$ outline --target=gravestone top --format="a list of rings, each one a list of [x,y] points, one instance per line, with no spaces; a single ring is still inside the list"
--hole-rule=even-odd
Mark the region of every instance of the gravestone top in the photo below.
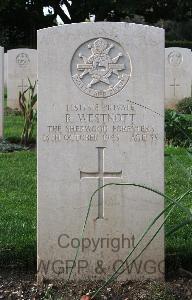
[[[50,279],[67,279],[76,252],[77,244],[81,244],[81,248],[72,277],[74,279],[104,279],[111,274],[128,252],[134,248],[134,244],[150,221],[163,209],[163,198],[141,188],[111,185],[103,189],[103,185],[110,183],[136,183],[149,186],[162,192],[164,188],[164,169],[163,165],[164,135],[164,29],[136,24],[101,22],[85,24],[75,24],[39,30],[38,35],[38,228],[38,276],[40,281],[43,277]],[[142,265],[141,270],[122,274],[120,279],[162,278],[164,266],[164,236],[162,231],[159,236],[144,253],[138,263]],[[96,190],[85,230],[86,245],[82,245],[79,238],[91,196]],[[96,272],[101,260],[103,264],[102,272]],[[155,271],[150,275],[148,270],[153,264]],[[49,266],[45,274],[43,265]]]
[[[15,109],[15,108],[19,109],[19,99],[18,101],[20,91],[22,92],[29,87],[29,83],[28,80],[30,79],[31,83],[34,84],[34,83],[37,79],[37,49],[19,48],[17,49],[13,49],[8,51],[7,54],[7,91],[8,97],[7,104],[10,108]]]
[[[174,108],[177,103],[181,100],[186,97],[191,97],[192,69],[192,53],[190,49],[185,48],[173,47],[169,48],[165,48],[165,104],[167,108]]]

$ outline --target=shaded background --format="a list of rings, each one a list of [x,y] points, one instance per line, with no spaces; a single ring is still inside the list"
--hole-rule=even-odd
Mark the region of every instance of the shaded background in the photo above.
[[[131,22],[152,25],[163,27],[166,31],[166,47],[175,46],[192,48],[192,0],[141,0],[72,0],[74,1],[65,0],[0,0],[0,45],[4,47],[5,51],[10,49],[22,47],[36,48],[36,31],[41,28],[49,27],[58,24],[57,17],[59,16],[63,23],[67,24],[72,23],[84,22],[85,20],[89,20],[89,15],[93,14],[97,15],[95,21],[112,21],[116,22],[121,21]],[[47,10],[46,16],[43,11],[46,6]],[[68,10],[70,17],[66,14],[66,8]]]

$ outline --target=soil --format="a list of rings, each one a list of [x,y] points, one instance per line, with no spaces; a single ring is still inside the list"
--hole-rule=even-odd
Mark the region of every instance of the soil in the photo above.
[[[61,282],[56,284],[45,282],[40,286],[37,286],[35,273],[31,272],[23,272],[12,270],[6,270],[0,272],[0,299],[13,300],[53,300],[80,300],[82,296],[95,291],[101,286],[102,282],[71,282],[67,284]],[[111,285],[107,286],[95,299],[104,300],[192,300],[192,278],[190,272],[189,274],[180,272],[178,278],[170,279],[165,282],[150,280],[138,282],[131,281],[123,282],[115,282]],[[89,299],[89,297],[85,297],[82,299]]]

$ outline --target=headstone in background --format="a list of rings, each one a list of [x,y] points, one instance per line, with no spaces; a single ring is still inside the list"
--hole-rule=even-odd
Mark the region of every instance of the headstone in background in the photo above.
[[[8,96],[7,101],[7,106],[13,109],[18,108],[19,108],[19,91],[24,91],[29,85],[28,78],[30,79],[33,84],[37,79],[37,50],[33,49],[28,49],[20,48],[22,49],[17,49],[9,50],[7,53],[7,92]]]
[[[80,239],[82,225],[85,219],[91,195],[97,189],[110,182],[123,183],[127,182],[146,185],[163,192],[164,186],[164,29],[134,24],[101,22],[103,23],[76,24],[45,29],[38,32],[38,163],[38,278],[58,279],[67,278],[76,252],[77,245],[81,242],[81,247],[72,279],[102,279],[112,274],[119,264],[133,248],[146,227],[164,208],[164,200],[155,194],[138,187],[112,186],[100,191],[95,195],[84,236],[86,240],[83,247]],[[127,270],[119,279],[162,278],[164,268],[164,234],[163,230],[134,265],[131,271]],[[142,246],[146,245],[146,239]]]
[[[3,128],[4,112],[4,48],[2,47],[0,47],[0,139],[4,138],[3,137]]]
[[[172,48],[166,48],[165,51],[165,106],[168,108],[174,108],[177,103],[184,98],[191,97],[192,72],[192,53],[190,49],[184,48],[174,47]]]
[[[4,87],[7,88],[7,53],[4,53]]]

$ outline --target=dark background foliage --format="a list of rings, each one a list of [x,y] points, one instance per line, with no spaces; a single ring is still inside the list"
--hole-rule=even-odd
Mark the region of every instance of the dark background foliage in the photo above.
[[[184,46],[189,44],[192,39],[192,0],[145,0],[141,1],[137,0],[72,0],[70,3],[66,0],[0,0],[0,24],[1,28],[0,35],[0,45],[5,47],[5,50],[21,47],[27,47],[36,48],[36,32],[38,29],[56,25],[56,16],[59,15],[65,24],[83,22],[88,18],[90,13],[96,14],[96,21],[125,21],[159,26],[165,28],[166,32],[166,39],[171,47],[171,41],[179,41]],[[43,10],[43,6],[50,6],[54,8],[54,13],[44,17]],[[62,3],[66,5],[70,14],[71,19],[67,16],[61,8]]]

